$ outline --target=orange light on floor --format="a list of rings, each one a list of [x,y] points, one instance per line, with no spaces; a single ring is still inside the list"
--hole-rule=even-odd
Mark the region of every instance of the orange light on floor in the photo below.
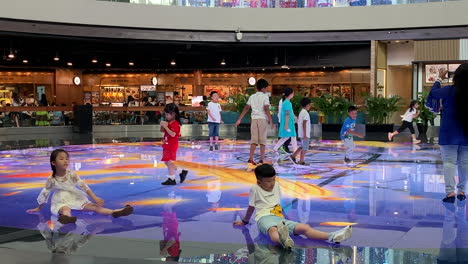
[[[235,196],[242,197],[248,197],[249,195],[249,193],[238,193],[240,194],[235,194]]]
[[[322,199],[320,200],[336,201],[344,201],[355,200],[354,198],[350,198],[334,197],[323,197],[319,199]]]
[[[323,222],[319,224],[322,226],[338,226],[340,227],[345,226],[349,226],[356,225],[359,223],[345,222]]]
[[[54,229],[54,222],[52,220],[48,220],[47,223],[47,225],[51,231],[52,230]]]
[[[17,192],[12,192],[1,194],[1,196],[12,196],[20,193],[23,191],[15,191]]]
[[[210,211],[223,212],[238,211],[246,210],[243,208],[209,208],[208,210]]]
[[[423,199],[426,197],[420,196],[409,196],[410,199],[415,199],[416,200]]]
[[[322,177],[318,175],[311,174],[307,174],[302,176],[305,178],[310,179],[321,179]]]
[[[136,206],[139,206],[157,205],[172,204],[180,202],[189,200],[187,199],[173,199],[161,198],[158,198],[154,199],[149,199],[137,201],[127,202],[122,204]]]

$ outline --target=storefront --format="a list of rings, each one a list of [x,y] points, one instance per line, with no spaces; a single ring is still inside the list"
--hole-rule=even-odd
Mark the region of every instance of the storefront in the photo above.
[[[34,101],[38,102],[44,93],[48,99],[49,103],[54,102],[54,94],[53,87],[55,74],[52,72],[10,72],[0,72],[0,100],[4,100],[8,103],[12,104],[12,97],[15,92],[24,102],[32,103]]]

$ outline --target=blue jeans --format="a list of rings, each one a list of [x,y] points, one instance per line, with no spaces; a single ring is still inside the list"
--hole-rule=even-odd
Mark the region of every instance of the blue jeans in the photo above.
[[[208,124],[209,130],[209,137],[219,137],[219,129],[220,123],[209,122]]]
[[[464,192],[465,188],[466,178],[468,174],[468,146],[450,145],[440,145],[441,152],[442,156],[443,166],[444,179],[446,187],[445,189],[447,194],[455,191],[455,172],[457,168],[458,170],[459,183],[456,186],[459,192]]]

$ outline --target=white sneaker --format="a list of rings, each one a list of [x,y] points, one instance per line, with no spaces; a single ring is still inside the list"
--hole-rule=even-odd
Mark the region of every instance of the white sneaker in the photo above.
[[[329,242],[340,243],[350,238],[352,234],[352,227],[350,226],[348,226],[340,230],[330,233],[330,235]]]
[[[283,223],[285,222],[280,221],[277,226],[278,231],[279,235],[280,242],[284,249],[291,250],[294,245],[294,241],[291,238],[289,234],[289,230],[287,226]]]

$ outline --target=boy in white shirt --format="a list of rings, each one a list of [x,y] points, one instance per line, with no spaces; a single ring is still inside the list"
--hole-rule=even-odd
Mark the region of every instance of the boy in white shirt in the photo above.
[[[217,150],[219,150],[219,127],[221,123],[223,123],[221,116],[221,111],[222,111],[221,107],[219,103],[219,95],[217,91],[212,91],[210,94],[212,101],[208,103],[207,109],[208,115],[208,122],[210,142],[210,151]],[[213,145],[213,141],[215,141],[215,145]]]
[[[247,225],[255,209],[256,212],[255,218],[259,231],[263,234],[269,236],[272,241],[281,245],[286,249],[290,249],[294,246],[294,242],[289,235],[303,235],[310,239],[325,240],[330,242],[339,243],[351,237],[352,233],[352,227],[348,226],[340,230],[330,233],[319,231],[312,228],[306,224],[299,223],[285,219],[282,210],[280,203],[281,197],[281,193],[279,185],[275,184],[276,177],[276,173],[272,165],[264,164],[259,166],[255,169],[255,173],[257,180],[257,185],[252,186],[249,195],[249,205],[245,217],[240,221],[234,222],[234,226],[243,226]]]
[[[299,115],[297,125],[298,123],[298,136],[301,141],[301,145],[294,153],[291,157],[295,162],[297,156],[300,152],[301,156],[299,162],[296,163],[302,165],[307,165],[304,160],[306,152],[308,151],[310,142],[311,124],[309,112],[311,105],[311,101],[308,97],[301,98],[301,102],[302,109]]]

